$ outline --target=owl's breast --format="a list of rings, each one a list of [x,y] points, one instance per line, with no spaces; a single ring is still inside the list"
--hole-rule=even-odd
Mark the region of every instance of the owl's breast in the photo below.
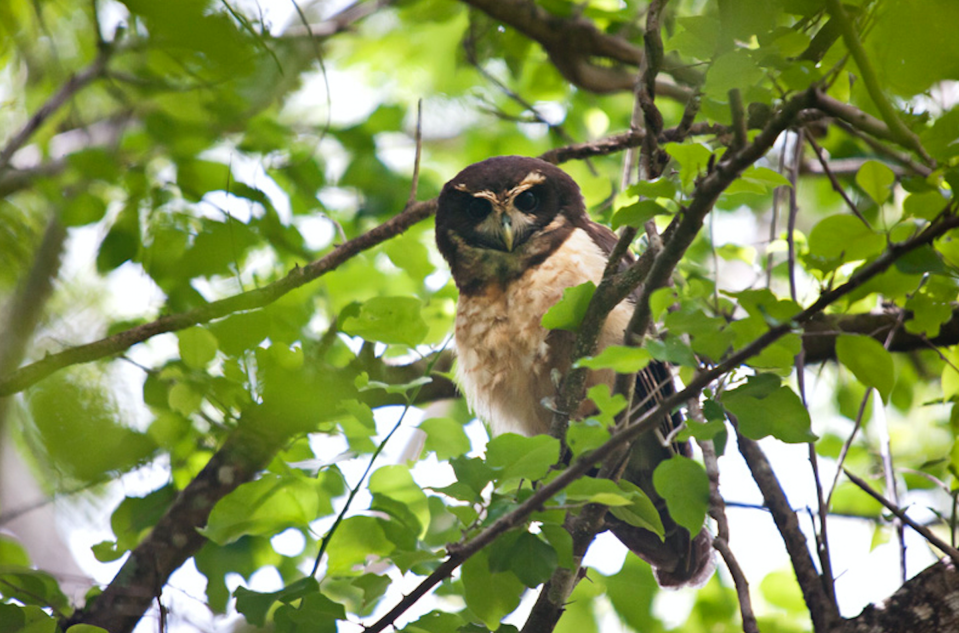
[[[552,413],[543,401],[556,395],[552,375],[556,369],[562,374],[569,370],[573,333],[547,330],[541,324],[542,316],[560,300],[565,289],[590,281],[598,284],[606,263],[606,256],[585,231],[576,228],[549,257],[503,287],[492,282],[480,292],[460,297],[455,326],[456,347],[459,357],[457,377],[469,404],[475,413],[489,423],[494,434],[513,432],[528,435],[548,432]],[[631,312],[625,302],[617,307],[610,315],[600,337],[599,348],[620,343]],[[590,382],[612,382],[612,374],[592,375]]]

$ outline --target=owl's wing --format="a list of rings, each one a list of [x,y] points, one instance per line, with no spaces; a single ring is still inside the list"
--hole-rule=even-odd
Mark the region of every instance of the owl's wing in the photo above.
[[[691,456],[690,442],[662,442],[683,423],[682,414],[677,410],[663,414],[659,424],[659,433],[649,431],[633,441],[624,477],[644,490],[658,508],[665,530],[665,537],[662,541],[653,533],[624,522],[611,515],[607,515],[607,523],[612,532],[633,552],[654,566],[659,583],[664,586],[701,585],[708,579],[714,567],[710,534],[705,528],[694,536],[674,522],[669,514],[664,501],[656,493],[652,480],[653,472],[658,464],[676,454]],[[666,363],[655,360],[637,374],[634,401],[640,404],[638,413],[648,411],[675,392],[671,371]],[[610,255],[619,237],[607,227],[590,221],[583,228],[604,253]],[[627,252],[619,263],[620,271],[635,262],[635,256]]]
[[[675,393],[671,372],[668,365],[660,361],[654,361],[637,375],[635,403],[644,403],[639,411],[647,411],[667,397]],[[594,242],[607,256],[611,254],[619,238],[613,231],[604,225],[587,220],[582,227]],[[660,430],[664,437],[668,435],[682,424],[683,418],[677,411],[663,418]],[[635,256],[628,250],[618,264],[620,270],[624,270],[635,262]],[[688,456],[690,452],[688,444],[682,443],[673,445],[672,449]],[[635,301],[638,297],[636,291],[630,296]],[[667,458],[670,454],[666,453],[660,459]]]

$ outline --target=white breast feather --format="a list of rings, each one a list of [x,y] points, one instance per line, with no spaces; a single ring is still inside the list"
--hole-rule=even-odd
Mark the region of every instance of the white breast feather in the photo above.
[[[489,423],[494,434],[513,432],[529,435],[547,432],[551,413],[541,401],[556,394],[549,374],[552,368],[546,330],[540,324],[544,313],[561,298],[564,289],[590,281],[598,284],[607,261],[606,256],[585,231],[577,228],[550,257],[509,284],[505,291],[461,297],[458,306],[455,330],[456,345],[459,357],[457,378],[472,410]],[[611,313],[600,336],[599,348],[621,343],[632,308],[624,302]],[[601,376],[594,376],[591,383],[612,381],[611,372]]]

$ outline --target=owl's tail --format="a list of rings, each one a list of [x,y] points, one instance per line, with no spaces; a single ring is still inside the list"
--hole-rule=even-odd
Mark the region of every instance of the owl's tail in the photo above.
[[[705,527],[692,539],[686,529],[675,524],[667,515],[663,517],[666,530],[665,537],[661,540],[658,535],[650,531],[627,523],[615,517],[611,514],[607,514],[606,521],[609,528],[632,552],[650,564],[654,569],[655,576],[660,586],[666,588],[678,588],[687,586],[702,587],[712,575],[715,565],[712,543],[713,537]]]

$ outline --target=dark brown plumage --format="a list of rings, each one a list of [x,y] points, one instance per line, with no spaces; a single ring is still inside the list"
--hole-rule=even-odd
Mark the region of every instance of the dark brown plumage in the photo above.
[[[530,435],[548,432],[552,413],[543,403],[555,395],[554,374],[569,371],[574,337],[570,332],[542,328],[541,316],[561,298],[564,289],[590,281],[598,284],[617,236],[589,218],[577,183],[559,168],[535,158],[506,156],[492,158],[467,167],[442,188],[436,219],[436,240],[440,251],[449,264],[460,295],[455,326],[459,382],[472,409],[491,426],[494,433],[514,432]],[[650,479],[655,466],[677,450],[688,453],[688,445],[664,445],[652,431],[634,442],[624,476],[642,488],[657,504],[667,532],[664,543],[653,533],[622,522],[608,514],[608,526],[629,548],[656,568],[658,581],[666,587],[701,583],[712,570],[710,536],[704,529],[695,539],[671,520]],[[637,376],[637,402],[652,392],[651,402],[674,391],[668,367],[655,362]],[[633,308],[629,299],[612,310],[598,338],[598,348],[621,343]],[[615,374],[608,370],[591,372],[587,385],[614,384]],[[665,415],[662,424],[667,434],[682,419]],[[588,415],[594,405],[586,401],[576,417]],[[633,259],[627,254],[623,266]]]

